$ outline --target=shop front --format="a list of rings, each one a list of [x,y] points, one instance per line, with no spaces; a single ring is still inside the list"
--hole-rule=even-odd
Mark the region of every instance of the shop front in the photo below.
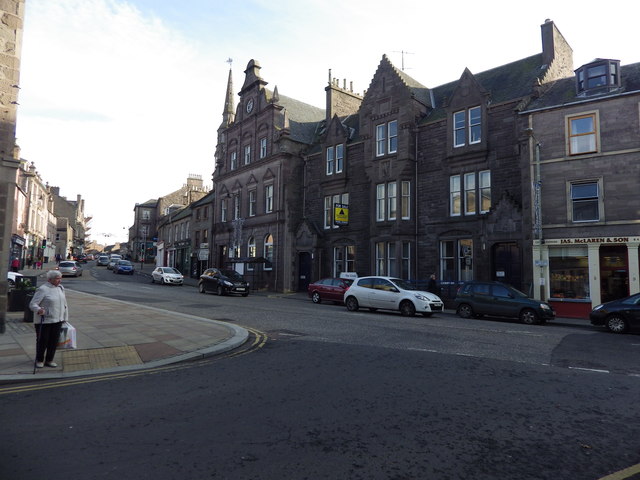
[[[558,317],[587,318],[591,310],[599,304],[625,297],[640,291],[640,263],[639,259],[640,237],[596,237],[592,238],[569,238],[547,239],[543,245],[534,245],[534,258],[539,258],[533,268],[546,267],[546,273],[542,274],[540,280],[541,284],[546,285],[546,299],[553,306]]]

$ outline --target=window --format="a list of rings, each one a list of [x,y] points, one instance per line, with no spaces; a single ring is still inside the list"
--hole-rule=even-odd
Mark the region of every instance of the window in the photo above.
[[[244,165],[247,165],[251,163],[251,147],[250,145],[246,145],[245,147],[244,145]]]
[[[233,170],[237,169],[238,168],[237,153],[236,151],[232,151],[230,154],[230,169]]]
[[[596,129],[596,114],[591,114],[568,118],[569,140],[569,155],[597,152]]]
[[[343,193],[341,194],[337,194],[330,196],[326,196],[324,199],[324,229],[337,228],[341,225],[336,224],[335,219],[335,205],[340,204],[349,205],[349,193]]]
[[[393,120],[393,121],[376,126],[376,156],[381,156],[390,153],[396,153],[398,145],[398,137],[397,120]]]
[[[207,219],[208,217],[208,206],[204,206],[203,213],[203,219]]]
[[[568,246],[566,247],[549,247],[549,264],[550,286],[550,294],[552,298],[562,298],[585,299],[590,299],[588,255],[588,246]]]
[[[333,174],[335,158],[334,155],[334,147],[332,146],[333,147],[328,147],[326,153],[326,175],[331,175]]]
[[[267,139],[268,138],[264,137],[260,139],[260,152],[259,154],[261,159],[265,158],[267,155]]]
[[[397,276],[396,267],[397,267],[395,251],[395,244],[390,241],[387,245],[387,275],[392,276]]]
[[[461,202],[460,179],[460,175],[450,176],[450,212],[451,216],[461,216]]]
[[[265,237],[264,241],[263,256],[267,261],[264,266],[264,270],[272,270],[272,266],[274,255],[273,235],[269,234]]]
[[[386,134],[386,125],[383,124],[376,126],[376,156],[381,156],[385,154]]]
[[[249,196],[249,207],[248,216],[251,217],[256,215],[256,190],[252,190],[248,192]]]
[[[338,278],[343,270],[344,262],[344,247],[334,247],[333,256],[334,256],[333,260],[334,265],[333,266],[333,276]]]
[[[588,183],[575,183],[570,185],[570,192],[572,207],[572,222],[578,222],[599,221],[599,190],[597,181]]]
[[[486,213],[490,211],[491,205],[491,175],[489,170],[479,172],[480,202],[480,213]]]
[[[228,199],[224,198],[222,199],[221,200],[221,222],[226,222],[227,220],[227,200]]]
[[[468,139],[468,144],[476,144],[481,142],[482,138],[482,111],[480,105],[466,110],[458,111],[453,114],[453,135],[454,147],[461,147],[467,145],[467,137]]]
[[[145,209],[143,209],[142,212],[142,219],[145,220],[150,220],[150,211]]]
[[[336,170],[335,168],[336,173],[340,173],[343,171],[344,163],[344,148],[343,144],[339,144],[335,146],[336,162]]]
[[[240,218],[241,214],[240,213],[240,196],[241,195],[237,194],[233,196],[233,219],[235,220],[239,218]]]
[[[401,270],[400,274],[402,278],[407,279],[411,279],[411,243],[407,241],[402,241],[402,249]]]
[[[273,185],[269,185],[265,186],[265,213],[269,213],[273,212]]]
[[[386,195],[386,191],[385,184],[378,184],[376,187],[376,221],[385,221],[385,211]]]
[[[578,94],[583,96],[590,93],[596,93],[613,89],[620,86],[619,67],[619,61],[615,60],[600,60],[600,61],[589,64],[582,67],[576,71],[576,76],[577,90]]]
[[[385,254],[385,242],[376,242],[376,275],[386,275]]]
[[[389,183],[387,186],[388,213],[388,220],[395,220],[397,211],[397,187],[396,183]]]
[[[476,200],[475,173],[469,173],[464,175],[465,201],[465,215],[471,215],[476,213]]]
[[[461,239],[457,240],[448,240],[440,242],[440,264],[442,283],[448,282],[453,283],[467,281],[473,279],[473,241],[470,239]]]
[[[410,219],[411,192],[411,181],[401,181],[401,216],[404,221]],[[407,276],[403,278],[408,278]]]
[[[256,248],[255,237],[252,236],[248,238],[247,245],[247,256],[250,258],[255,258],[256,256]],[[247,270],[254,270],[254,264],[252,263],[247,263]]]

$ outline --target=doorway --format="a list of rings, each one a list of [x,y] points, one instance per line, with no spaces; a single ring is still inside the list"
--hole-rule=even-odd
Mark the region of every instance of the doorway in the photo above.
[[[498,281],[509,284],[519,290],[522,290],[522,266],[520,248],[516,242],[505,242],[503,243],[497,243],[492,247],[493,251],[493,273],[492,279]]]
[[[311,279],[312,261],[311,254],[308,252],[300,252],[298,256],[298,263],[299,267],[298,278],[298,291],[306,291]]]

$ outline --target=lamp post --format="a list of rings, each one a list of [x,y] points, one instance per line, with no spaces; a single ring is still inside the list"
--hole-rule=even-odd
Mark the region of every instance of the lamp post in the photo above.
[[[526,131],[527,134],[535,144],[535,168],[533,185],[534,193],[534,213],[533,232],[538,242],[538,258],[534,264],[539,267],[539,292],[540,300],[545,301],[545,283],[544,268],[549,264],[543,258],[542,246],[544,242],[542,224],[542,203],[541,192],[542,182],[540,168],[540,156],[541,144],[537,139],[534,134],[533,128],[527,128]]]
[[[145,228],[141,229],[141,233],[143,236],[143,241],[141,245],[141,254],[140,258],[141,264],[141,270],[143,270],[143,268],[145,260],[146,242],[147,236],[147,230],[148,229]]]

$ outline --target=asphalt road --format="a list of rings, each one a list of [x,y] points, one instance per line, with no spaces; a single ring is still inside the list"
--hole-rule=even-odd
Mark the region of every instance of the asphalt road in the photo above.
[[[2,411],[0,478],[25,480],[46,478],[127,479],[546,479],[594,480],[640,463],[639,415],[634,401],[640,397],[640,337],[614,335],[583,325],[526,326],[506,321],[464,320],[448,315],[406,318],[391,314],[350,313],[343,307],[275,297],[221,297],[198,294],[193,287],[167,287],[140,282],[139,276],[113,278],[99,271],[95,277],[65,280],[67,287],[148,303],[155,306],[238,323],[269,333],[269,341],[258,351],[118,377],[88,378],[0,396]]]

